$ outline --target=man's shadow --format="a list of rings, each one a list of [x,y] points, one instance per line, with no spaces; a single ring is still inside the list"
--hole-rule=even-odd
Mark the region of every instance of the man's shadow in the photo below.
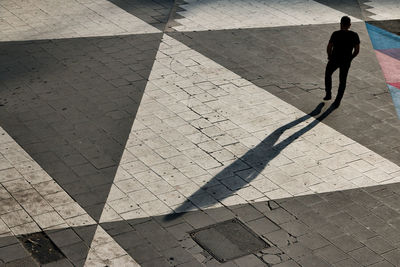
[[[290,129],[303,122],[319,114],[322,110],[324,103],[321,101],[313,111],[287,124],[280,127],[274,131],[256,146],[237,159],[225,168],[210,180],[208,184],[213,184],[213,182],[229,177],[232,179],[239,179],[239,177],[234,175],[235,171],[238,171],[237,166],[245,164],[250,161],[253,164],[246,169],[249,171],[243,179],[240,179],[240,183],[243,183],[242,187],[246,185],[256,178],[268,164],[273,159],[279,155],[284,149],[301,136],[313,128],[322,121],[338,107],[333,104],[325,111],[306,126],[295,132],[285,139],[276,144],[277,141],[286,130]],[[200,198],[205,192],[205,188],[210,186],[205,185],[194,193],[172,213],[165,216],[164,220],[168,221],[173,220],[185,214],[192,205],[189,199]],[[228,194],[224,193],[214,195],[213,200],[207,199],[207,202],[203,205],[196,204],[197,207],[202,208],[211,206],[228,197],[238,191],[241,187],[233,190]],[[243,168],[239,170],[243,172]]]

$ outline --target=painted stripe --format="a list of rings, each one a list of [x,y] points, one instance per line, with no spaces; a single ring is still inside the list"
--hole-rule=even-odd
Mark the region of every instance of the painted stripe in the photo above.
[[[400,48],[394,48],[392,49],[385,49],[379,50],[380,52],[385,54],[389,56],[398,60],[400,60]]]
[[[398,83],[389,83],[389,85],[390,85],[399,89],[400,89],[400,82],[396,82]]]
[[[370,24],[366,23],[366,27],[368,31],[371,41],[375,50],[378,61],[380,64],[388,86],[398,116],[400,119],[400,90],[397,88],[400,88],[400,36],[394,34],[377,27]]]
[[[400,48],[400,36],[398,36],[394,34],[377,27],[366,22],[366,26],[374,48],[378,50],[385,49]]]
[[[381,51],[375,51],[383,72],[387,83],[395,83],[400,82],[400,60],[398,60],[380,52]]]
[[[393,102],[397,112],[398,117],[400,118],[400,89],[393,86],[389,84],[388,83],[388,87],[390,92],[392,96]],[[399,85],[400,88],[400,83],[398,83]]]

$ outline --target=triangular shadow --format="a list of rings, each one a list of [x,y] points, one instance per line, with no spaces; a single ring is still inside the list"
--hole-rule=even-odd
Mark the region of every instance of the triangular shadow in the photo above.
[[[369,36],[373,45],[374,49],[379,50],[383,50],[396,48],[400,48],[400,36],[385,29],[385,22],[381,21],[374,22],[371,21],[366,23],[366,27],[368,31]]]
[[[156,34],[128,35],[122,36],[0,43],[0,124],[33,159],[71,196],[98,222],[107,198],[147,82],[163,33]],[[26,172],[36,171],[37,167]]]
[[[319,3],[327,6],[336,10],[344,13],[353,17],[363,20],[364,18],[362,10],[360,6],[359,0],[333,0],[335,1],[329,0],[314,0]]]
[[[396,88],[394,85],[388,84],[388,88],[392,96],[393,102],[397,112],[398,117],[400,120],[400,82],[399,84]]]
[[[174,5],[174,0],[120,0],[107,0],[116,5],[127,12],[142,20],[156,28],[162,31],[164,30],[170,16],[171,11]]]

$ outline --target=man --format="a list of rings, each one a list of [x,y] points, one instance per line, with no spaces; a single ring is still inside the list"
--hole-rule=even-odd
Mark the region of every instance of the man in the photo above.
[[[339,84],[338,93],[334,102],[334,107],[338,107],[344,94],[348,72],[352,61],[359,53],[360,41],[359,37],[357,33],[349,30],[352,22],[348,16],[341,17],[340,30],[333,32],[330,39],[327,47],[328,61],[325,73],[325,87],[326,95],[323,100],[331,100],[332,75],[338,67],[340,71],[339,76]]]

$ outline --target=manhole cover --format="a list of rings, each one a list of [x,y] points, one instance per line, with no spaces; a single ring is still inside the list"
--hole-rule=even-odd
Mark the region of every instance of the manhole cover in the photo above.
[[[39,232],[30,234],[18,236],[18,238],[23,245],[40,264],[45,264],[53,262],[65,258],[65,257],[44,232]]]
[[[201,247],[207,251],[220,262],[225,262],[229,260],[244,256],[270,246],[237,219],[231,219],[233,220],[226,221],[191,232],[190,235]]]

